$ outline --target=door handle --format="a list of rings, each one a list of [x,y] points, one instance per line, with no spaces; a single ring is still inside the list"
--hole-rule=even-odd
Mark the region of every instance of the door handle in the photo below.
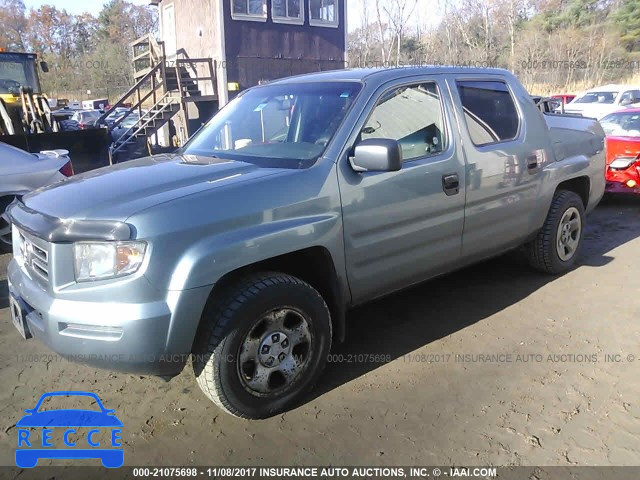
[[[443,190],[447,196],[451,196],[459,193],[459,178],[457,173],[447,174],[442,176],[442,182]]]
[[[526,160],[528,170],[532,170],[537,168],[538,166],[538,159],[537,155],[530,155]]]

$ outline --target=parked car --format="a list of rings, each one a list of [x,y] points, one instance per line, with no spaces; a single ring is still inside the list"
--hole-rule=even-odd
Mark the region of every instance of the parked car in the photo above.
[[[534,102],[542,113],[557,113],[556,110],[560,107],[559,101],[551,98],[552,97],[547,97],[535,95],[530,96]]]
[[[15,201],[9,211],[17,241],[7,275],[15,322],[26,335],[36,337],[57,352],[106,368],[171,376],[181,371],[191,354],[198,383],[207,397],[232,415],[250,418],[269,417],[294,405],[317,381],[334,341],[344,341],[346,310],[428,279],[524,245],[531,266],[549,274],[562,274],[576,265],[585,230],[586,216],[599,202],[605,189],[604,131],[595,119],[542,114],[513,74],[497,69],[431,67],[326,72],[278,80],[245,91],[217,114],[177,153],[143,158],[79,176]],[[40,270],[22,252],[34,247],[46,253],[49,260]]]
[[[565,106],[565,112],[571,114],[578,114],[586,117],[590,117],[599,119],[622,108],[627,108],[640,103],[640,87],[627,85],[608,85],[588,90]]]
[[[5,211],[7,206],[15,199],[41,187],[55,183],[73,175],[73,166],[66,150],[44,151],[37,154],[32,154],[0,142],[0,252],[11,251],[12,244],[11,235],[11,226]]]
[[[558,94],[554,95],[551,95],[551,99],[555,101],[554,105],[555,107],[554,111],[557,113],[565,113],[565,109],[566,105],[575,99],[576,95],[570,94]]]
[[[65,107],[58,110],[53,111],[52,115],[59,125],[62,131],[75,131],[80,130],[79,122],[73,119],[77,112],[67,107]]]
[[[606,177],[607,182],[606,191],[614,193],[631,193],[640,194],[640,108],[620,111],[607,115],[600,122],[606,134],[606,160],[607,164]]]
[[[111,136],[113,141],[115,141],[135,126],[140,120],[140,116],[138,112],[132,112],[120,123],[111,130]],[[143,116],[145,113],[143,111]]]
[[[126,114],[130,110],[127,108],[118,107],[109,111],[109,115],[105,119],[105,123],[109,129],[113,128],[113,124]]]
[[[82,110],[74,113],[70,120],[77,122],[79,129],[87,129],[96,128],[96,122],[104,112],[100,110]]]
[[[71,119],[76,112],[66,107],[60,109],[52,111],[52,115],[56,120],[61,121],[67,120]]]

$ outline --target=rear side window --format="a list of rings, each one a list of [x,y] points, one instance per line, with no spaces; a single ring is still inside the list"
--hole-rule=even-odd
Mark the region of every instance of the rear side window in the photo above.
[[[640,90],[631,90],[623,93],[620,100],[620,103],[636,103],[640,102]]]
[[[496,81],[457,81],[457,86],[464,111],[466,123],[473,143],[478,146],[501,142],[516,139],[520,126],[520,119],[512,95],[504,82]]]

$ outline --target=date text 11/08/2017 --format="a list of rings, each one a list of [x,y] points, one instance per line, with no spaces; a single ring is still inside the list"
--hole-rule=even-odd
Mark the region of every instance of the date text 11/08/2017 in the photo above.
[[[456,477],[464,477],[493,478],[497,476],[497,469],[493,467],[355,467],[217,467],[202,469],[190,467],[135,467],[132,472],[134,477],[194,477],[203,476],[221,478],[268,478],[272,477],[283,478],[291,477],[302,478],[322,477],[345,478],[361,477],[368,478],[406,478],[418,477],[422,478],[430,476],[435,478],[443,476]]]

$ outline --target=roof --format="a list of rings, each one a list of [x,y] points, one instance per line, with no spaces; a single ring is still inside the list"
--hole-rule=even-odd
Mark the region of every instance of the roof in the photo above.
[[[605,85],[586,90],[586,92],[597,92],[599,91],[604,92],[608,92],[619,91],[624,89],[628,90],[629,89],[640,89],[640,87],[635,85],[612,84]]]
[[[274,80],[271,84],[310,82],[343,81],[360,81],[373,80],[382,82],[399,78],[410,77],[420,75],[466,74],[471,75],[503,75],[512,76],[512,73],[504,69],[490,68],[475,68],[444,66],[426,66],[424,67],[375,68],[345,69],[311,73]]]
[[[29,52],[22,52],[8,51],[0,50],[0,55],[9,56],[18,56],[32,58],[36,58],[37,54]]]
[[[634,108],[627,108],[615,111],[613,114],[620,114],[627,113],[636,114],[640,114],[640,107],[636,107]]]

